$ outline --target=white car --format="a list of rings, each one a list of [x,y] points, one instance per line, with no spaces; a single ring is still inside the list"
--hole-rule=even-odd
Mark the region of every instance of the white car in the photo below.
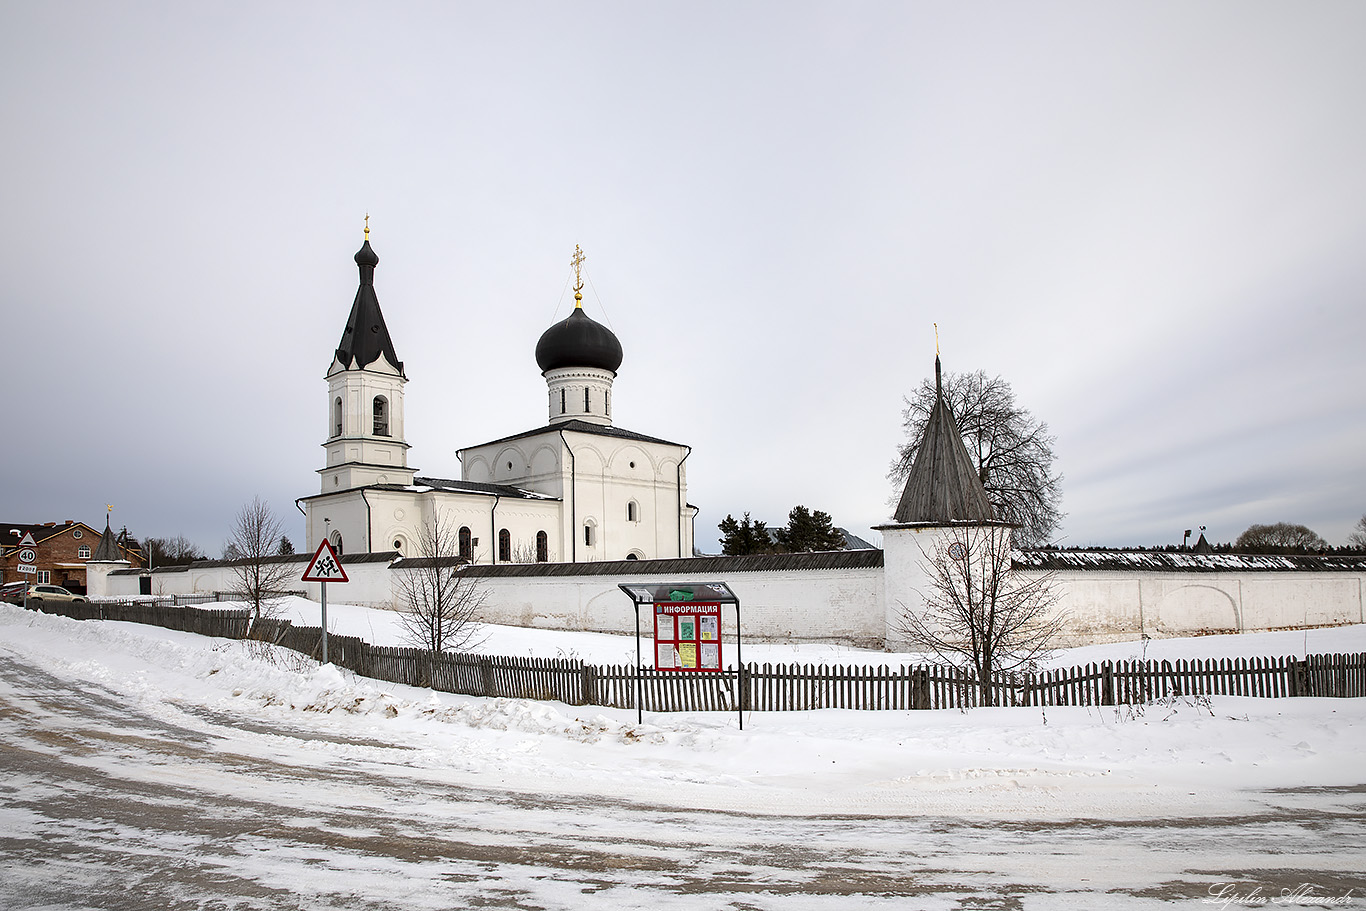
[[[14,604],[23,605],[25,600],[25,588],[27,588],[27,598],[29,606],[36,606],[44,602],[59,603],[84,603],[89,601],[86,597],[74,594],[59,586],[45,584],[19,583],[6,584],[0,592],[0,599]]]

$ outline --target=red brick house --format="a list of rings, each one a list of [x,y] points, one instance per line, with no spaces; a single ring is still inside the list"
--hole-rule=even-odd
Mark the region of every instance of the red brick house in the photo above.
[[[59,585],[75,593],[84,594],[86,590],[86,564],[98,547],[103,533],[84,523],[67,520],[61,523],[50,522],[41,524],[0,522],[0,584],[28,579],[36,583]],[[26,576],[18,573],[20,543],[26,535],[33,535],[37,574]],[[128,561],[131,567],[141,568],[146,566],[143,552],[135,546],[116,545],[120,558]]]

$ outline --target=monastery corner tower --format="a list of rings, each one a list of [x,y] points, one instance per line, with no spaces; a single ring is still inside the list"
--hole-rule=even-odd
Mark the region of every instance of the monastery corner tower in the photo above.
[[[931,584],[927,563],[947,547],[948,541],[965,530],[1003,526],[995,517],[993,507],[961,438],[954,416],[943,395],[941,362],[937,352],[935,360],[936,398],[891,524],[875,527],[883,534],[884,556],[884,598],[889,649],[899,644],[894,639],[903,612],[922,608]]]

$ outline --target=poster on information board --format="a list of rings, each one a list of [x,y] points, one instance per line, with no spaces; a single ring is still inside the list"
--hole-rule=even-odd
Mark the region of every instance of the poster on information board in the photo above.
[[[660,670],[701,671],[719,671],[722,667],[720,628],[721,603],[717,602],[678,602],[658,603],[654,604],[655,624],[655,669]]]

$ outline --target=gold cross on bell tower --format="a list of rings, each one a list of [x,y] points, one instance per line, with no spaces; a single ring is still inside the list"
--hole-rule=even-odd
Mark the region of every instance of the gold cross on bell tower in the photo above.
[[[585,257],[581,249],[580,245],[576,244],[575,252],[571,260],[571,264],[574,268],[575,272],[575,284],[574,289],[575,293],[576,309],[581,309],[582,292],[583,284],[581,274],[581,270]]]

